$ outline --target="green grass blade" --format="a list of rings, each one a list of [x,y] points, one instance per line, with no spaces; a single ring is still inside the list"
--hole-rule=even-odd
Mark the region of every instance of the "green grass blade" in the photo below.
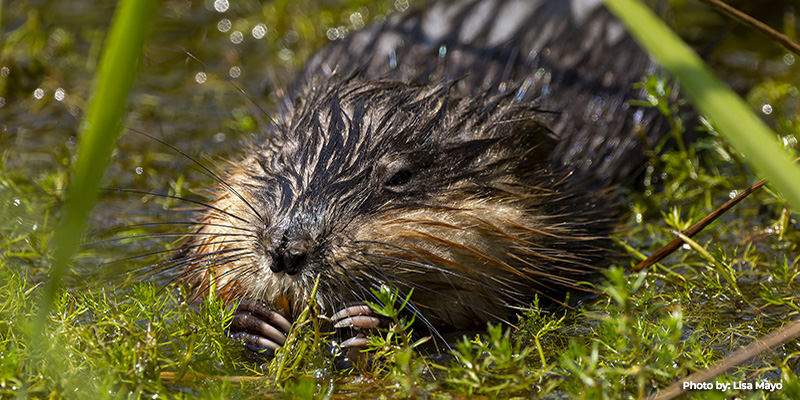
[[[44,289],[34,329],[41,335],[51,306],[58,292],[59,285],[76,250],[83,232],[86,218],[94,203],[99,185],[122,125],[128,93],[132,86],[142,52],[146,32],[156,8],[156,0],[121,0],[118,5],[94,84],[94,94],[79,140],[79,151],[60,221],[55,234],[56,248],[53,257],[51,276]]]
[[[769,179],[771,184],[781,192],[795,212],[800,212],[800,167],[794,165],[791,157],[779,144],[775,135],[753,112],[744,101],[715,76],[699,56],[675,34],[639,0],[604,0],[611,10],[627,27],[637,41],[648,51],[676,78],[681,82],[681,90],[687,95],[698,110],[712,120],[721,134],[739,151],[746,157],[746,162],[758,172]]]

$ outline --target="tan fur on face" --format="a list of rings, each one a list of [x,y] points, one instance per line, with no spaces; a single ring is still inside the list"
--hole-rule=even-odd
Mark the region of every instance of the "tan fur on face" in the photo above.
[[[284,273],[273,273],[269,267],[270,260],[260,256],[254,249],[257,238],[258,225],[265,224],[248,204],[255,208],[258,203],[248,188],[255,184],[249,177],[254,167],[250,161],[233,171],[226,181],[233,182],[228,186],[217,188],[218,197],[209,205],[214,208],[207,212],[200,222],[201,226],[187,241],[184,246],[190,249],[187,258],[191,260],[184,269],[181,281],[191,286],[197,297],[206,297],[213,288],[218,296],[228,303],[234,303],[242,300],[263,301],[285,316],[292,317],[307,304],[314,280],[305,275],[291,276]],[[250,169],[249,173],[245,173],[245,168]]]
[[[220,297],[227,301],[233,301],[244,288],[242,283],[236,280],[236,274],[231,271],[253,262],[254,258],[249,250],[253,232],[238,218],[247,213],[243,209],[244,203],[233,194],[245,192],[235,188],[228,190],[224,188],[218,188],[219,197],[210,203],[211,208],[200,221],[201,226],[187,241],[185,245],[189,250],[188,258],[192,261],[185,266],[181,281],[192,285],[197,295],[205,296],[214,287]],[[231,177],[242,176],[235,173]]]

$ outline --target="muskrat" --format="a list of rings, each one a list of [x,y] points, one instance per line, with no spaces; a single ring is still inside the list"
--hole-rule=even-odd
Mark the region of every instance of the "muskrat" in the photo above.
[[[317,276],[321,285],[314,301],[340,326],[368,329],[381,323],[362,302],[372,299],[371,289],[388,283],[403,295],[414,289],[408,309],[431,332],[481,328],[488,322],[509,321],[519,308],[529,306],[535,296],[557,302],[579,282],[589,279],[609,263],[610,239],[618,211],[614,186],[630,183],[647,160],[639,131],[652,140],[664,135],[666,125],[654,110],[631,106],[628,100],[643,96],[632,87],[653,64],[599,1],[466,0],[437,2],[426,10],[396,14],[345,39],[333,42],[311,58],[296,83],[291,101],[245,157],[221,179],[213,201],[173,262],[185,267],[181,278],[202,296],[214,280],[218,296],[238,306],[229,332],[252,348],[276,348],[283,344],[290,325],[306,304]]]

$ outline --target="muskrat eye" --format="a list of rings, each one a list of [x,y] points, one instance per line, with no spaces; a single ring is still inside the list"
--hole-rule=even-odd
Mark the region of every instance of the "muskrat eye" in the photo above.
[[[403,169],[395,173],[392,177],[387,180],[385,184],[390,187],[394,187],[403,185],[409,182],[413,175],[411,171],[407,169]]]

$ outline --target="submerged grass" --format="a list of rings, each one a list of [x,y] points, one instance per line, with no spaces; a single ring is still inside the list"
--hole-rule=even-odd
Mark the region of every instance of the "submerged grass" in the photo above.
[[[574,310],[532,307],[514,327],[492,326],[486,333],[464,336],[441,356],[430,357],[431,346],[410,333],[395,307],[381,310],[395,323],[370,343],[374,351],[356,363],[354,371],[338,366],[333,341],[321,328],[321,318],[311,303],[286,345],[273,360],[253,359],[225,337],[224,327],[232,311],[211,297],[198,306],[189,306],[181,289],[143,281],[125,290],[100,285],[68,287],[58,291],[39,342],[32,341],[32,317],[41,312],[43,272],[51,263],[54,215],[60,204],[66,169],[51,169],[34,177],[20,175],[1,162],[0,167],[0,200],[5,208],[0,215],[0,397],[111,398],[255,397],[276,398],[526,398],[532,396],[560,398],[642,398],[694,371],[707,366],[795,317],[800,310],[800,251],[800,229],[775,192],[760,192],[693,240],[698,251],[682,250],[645,273],[627,274],[623,266],[610,269],[598,286],[604,295],[580,299]],[[738,164],[741,158],[708,124],[705,128],[709,134],[678,148],[655,155],[644,183],[644,192],[627,196],[631,217],[615,238],[636,252],[649,253],[674,237],[672,230],[683,230],[754,177]],[[752,383],[762,380],[783,384],[777,392],[744,388],[695,392],[696,397],[795,398],[800,395],[800,345],[790,343],[716,380],[722,383]],[[665,102],[664,81],[652,77],[644,85],[679,129],[682,125],[679,108]],[[776,124],[780,138],[796,138],[800,133],[796,117]],[[230,123],[249,127],[256,116],[237,112]],[[403,302],[387,289],[375,294],[389,304]],[[175,191],[182,190],[181,176],[171,183]],[[298,20],[296,27],[314,26],[310,20]],[[335,12],[317,18],[336,20]],[[45,358],[35,358],[36,353],[50,354]],[[363,6],[353,1],[352,10]]]

